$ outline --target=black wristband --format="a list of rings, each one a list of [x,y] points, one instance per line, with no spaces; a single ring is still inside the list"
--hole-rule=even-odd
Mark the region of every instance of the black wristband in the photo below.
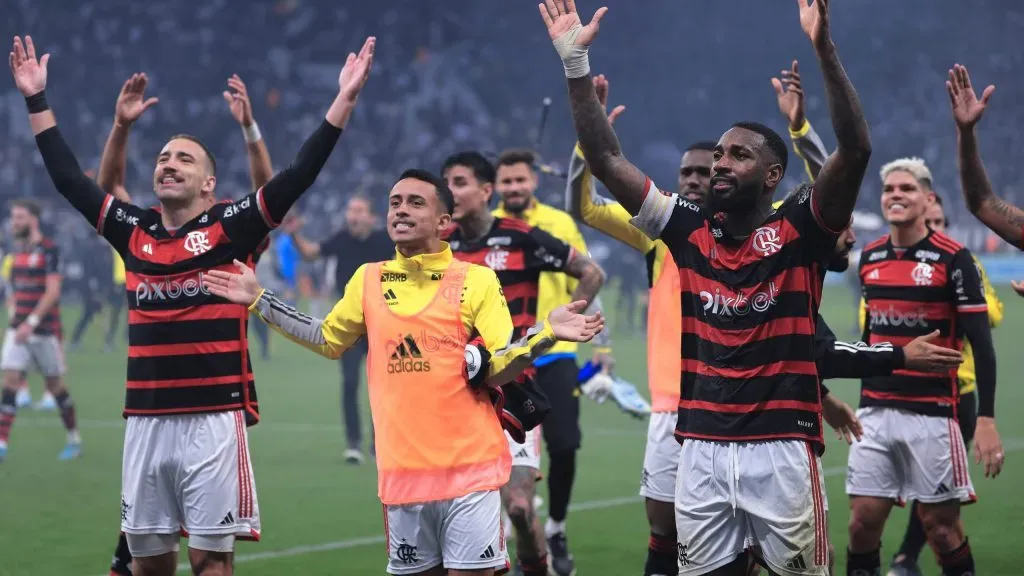
[[[893,346],[893,369],[901,369],[906,367],[906,355],[904,350],[902,346]]]
[[[40,113],[50,109],[46,101],[45,94],[45,90],[44,90],[25,98],[26,103],[30,114]]]

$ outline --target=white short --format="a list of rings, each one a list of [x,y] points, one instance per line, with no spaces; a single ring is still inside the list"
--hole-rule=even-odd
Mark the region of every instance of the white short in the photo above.
[[[517,466],[528,467],[539,471],[540,465],[541,429],[539,426],[525,433],[525,442],[522,444],[515,442],[507,432],[505,433],[508,443],[510,452],[512,456],[512,465]]]
[[[871,496],[896,500],[901,505],[909,499],[930,504],[954,500],[971,503],[976,500],[968,468],[968,457],[958,423],[952,418],[922,415],[895,408],[879,407],[867,407],[856,411],[864,430],[862,441],[853,443],[849,453],[846,487],[848,495]]]
[[[63,375],[66,370],[61,340],[54,335],[40,335],[32,334],[25,343],[18,343],[15,338],[16,331],[9,327],[5,333],[3,345],[0,351],[0,369],[11,371],[26,371],[34,364],[45,377],[55,377]]]
[[[185,415],[128,417],[125,434],[122,475],[121,530],[128,534],[185,534],[199,536],[234,536],[241,539],[259,540],[260,531],[259,509],[247,442],[245,418],[241,411]]]
[[[505,569],[509,567],[501,516],[501,500],[498,490],[472,493],[459,498],[419,504],[384,506],[388,559],[387,573],[395,575],[414,574],[442,565],[449,570],[482,570],[490,568]]]
[[[673,412],[653,412],[650,417],[641,482],[640,495],[655,501],[670,503],[675,501],[676,479],[680,453],[680,445],[674,435],[677,422],[677,414]]]
[[[748,548],[754,548],[773,572],[782,576],[826,576],[828,568],[827,505],[820,460],[808,442],[792,440],[749,443],[721,443],[687,439],[680,450],[675,505],[680,576],[706,574],[733,561]]]

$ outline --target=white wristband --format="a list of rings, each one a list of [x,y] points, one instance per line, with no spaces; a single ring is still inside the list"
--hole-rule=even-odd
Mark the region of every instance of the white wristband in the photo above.
[[[253,122],[254,123],[248,126],[243,126],[243,132],[246,143],[249,144],[257,142],[261,140],[261,134],[257,123]]]
[[[25,323],[33,328],[37,328],[40,323],[40,317],[34,314],[30,314],[26,319]]]
[[[583,26],[578,24],[552,41],[562,61],[567,78],[580,78],[589,74],[590,70],[587,46],[579,46],[575,44],[575,39],[583,30]]]

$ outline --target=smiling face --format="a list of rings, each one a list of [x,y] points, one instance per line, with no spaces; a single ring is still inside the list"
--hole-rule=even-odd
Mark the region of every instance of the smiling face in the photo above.
[[[202,202],[204,208],[212,198],[216,182],[210,157],[199,143],[186,138],[173,138],[165,145],[158,156],[153,176],[154,192],[161,203],[169,203],[179,206],[186,206],[195,202]]]
[[[427,182],[413,178],[405,178],[396,183],[389,196],[389,207],[387,215],[387,229],[389,236],[399,249],[408,252],[407,247],[420,247],[432,241],[439,240],[443,231],[451,225],[451,218],[447,213],[433,185]]]
[[[721,212],[739,214],[747,213],[755,208],[762,196],[774,190],[783,176],[783,167],[771,152],[764,136],[756,132],[740,127],[733,127],[721,137],[713,153],[714,161],[710,182],[711,188],[707,198],[708,213],[712,214]]]
[[[932,192],[926,188],[909,172],[902,170],[893,170],[884,179],[881,197],[881,207],[883,216],[892,226],[907,226],[915,224],[926,212]]]

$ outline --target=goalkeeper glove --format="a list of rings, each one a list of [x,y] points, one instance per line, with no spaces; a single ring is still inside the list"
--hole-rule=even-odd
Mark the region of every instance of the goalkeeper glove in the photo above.
[[[484,345],[481,338],[477,338],[466,345],[464,356],[465,361],[464,370],[465,375],[470,386],[474,390],[479,390],[485,387],[487,382],[491,355]]]

